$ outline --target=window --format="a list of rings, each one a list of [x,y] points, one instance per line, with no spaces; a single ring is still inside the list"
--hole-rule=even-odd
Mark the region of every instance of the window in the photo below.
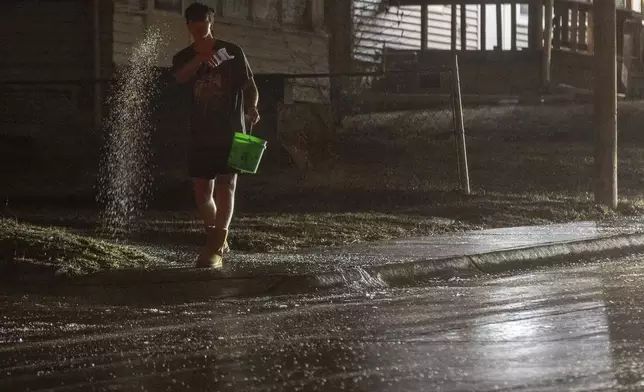
[[[519,9],[519,15],[524,16],[529,16],[529,5],[527,4],[520,4]]]
[[[249,0],[225,0],[223,9],[224,17],[230,17],[242,19],[248,19],[250,15],[249,8]]]
[[[182,5],[182,0],[154,0],[155,9],[158,10],[181,13],[183,12]]]
[[[222,12],[222,8],[225,1],[226,0],[184,0],[183,3],[184,9],[190,5],[198,1],[203,4],[215,10],[216,15],[221,16]],[[141,0],[144,1],[146,0]]]
[[[298,25],[300,26],[305,25],[306,22],[307,0],[282,0],[283,14],[282,20],[286,24]]]
[[[147,0],[118,0],[114,2],[116,6],[121,6],[128,7],[133,10],[142,11],[146,10],[147,6]]]
[[[253,0],[253,19],[270,22],[278,22],[278,17],[280,4],[280,0]]]
[[[219,15],[220,11],[220,4],[221,4],[223,0],[199,0],[201,3],[209,7],[213,8],[218,15]],[[190,1],[190,3],[194,2],[195,1]]]

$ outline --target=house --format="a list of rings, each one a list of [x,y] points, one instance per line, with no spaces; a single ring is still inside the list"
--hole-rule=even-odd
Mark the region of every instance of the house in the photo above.
[[[592,85],[593,53],[592,0],[554,0],[552,21],[545,21],[546,0],[499,1],[495,0],[352,0],[353,29],[346,29],[341,33],[352,37],[348,70],[406,70],[403,76],[386,76],[386,85],[398,92],[425,94],[435,92],[431,86],[419,82],[419,73],[448,66],[453,53],[458,53],[461,65],[461,83],[464,94],[497,96],[501,95],[535,97],[553,87],[572,86],[587,90]],[[642,0],[620,0],[617,5],[618,33],[617,37],[620,91],[628,95],[642,95],[644,91],[644,67]],[[552,37],[552,52],[547,52],[547,36]],[[551,22],[553,27],[549,32],[544,29]],[[447,78],[442,78],[441,86],[446,83]]]
[[[529,5],[524,3],[522,4],[517,4],[515,11],[516,15],[517,43],[517,49],[529,48],[529,35],[528,31],[529,25]],[[512,42],[512,8],[510,4],[504,4],[501,11],[502,23],[502,47],[507,50],[511,48]],[[486,47],[493,48],[497,45],[497,32],[494,26],[496,26],[496,11],[494,5],[486,5],[486,14],[488,15],[487,26],[488,33],[486,37]],[[481,49],[480,43],[477,49]],[[480,28],[480,20],[479,22],[479,30]]]
[[[92,124],[98,129],[105,112],[104,104],[108,83],[118,69],[126,64],[133,48],[148,28],[158,28],[166,44],[157,59],[157,66],[166,70],[171,64],[172,55],[192,42],[185,25],[183,11],[193,0],[70,0],[48,1],[24,0],[0,3],[0,87],[2,91],[2,119],[0,123],[3,132],[47,133],[47,127],[57,123],[62,128],[86,128]],[[283,73],[307,73],[328,72],[328,36],[324,29],[324,0],[202,0],[217,11],[214,29],[217,37],[235,42],[242,46],[256,75]],[[289,91],[289,99],[293,102],[321,102],[320,87],[305,80],[296,80]]]
[[[328,41],[324,26],[324,0],[201,0],[201,2],[214,8],[217,14],[214,27],[214,33],[218,38],[238,43],[245,51],[255,74],[328,72]],[[167,38],[167,43],[159,57],[159,66],[170,67],[173,54],[189,45],[192,41],[186,29],[183,11],[193,0],[114,0],[111,12],[113,16],[112,27],[112,59],[115,67],[127,63],[132,46],[141,39],[144,31],[148,28],[159,28]],[[306,100],[309,93],[304,86],[295,86],[293,92],[295,100]]]
[[[381,63],[383,54],[389,49],[415,49],[421,46],[421,7],[417,5],[407,5],[386,7],[381,0],[353,0],[352,14],[354,22],[354,46],[353,55],[355,61],[366,63]],[[429,4],[428,8],[427,27],[427,45],[428,49],[447,50],[451,49],[451,31],[452,6],[447,4]],[[482,46],[481,37],[482,23],[480,5],[470,3],[466,8],[467,50],[480,50]],[[515,8],[517,24],[517,48],[528,48],[528,4],[521,4]],[[496,14],[495,5],[486,5],[487,16],[486,22],[488,33],[485,38],[486,48],[493,48],[497,45]],[[502,47],[508,50],[511,46],[511,17],[512,7],[506,3],[502,8]],[[460,50],[461,19],[460,8],[457,8],[457,36],[456,49]]]
[[[238,43],[245,51],[260,91],[260,111],[263,119],[252,132],[267,140],[272,147],[278,144],[292,151],[301,140],[299,136],[307,129],[317,129],[324,134],[328,124],[329,108],[328,80],[305,78],[284,80],[279,74],[304,74],[329,73],[329,42],[324,23],[324,0],[200,0],[216,10],[216,17],[213,29],[216,37]],[[164,32],[168,39],[158,58],[159,67],[170,68],[173,54],[189,45],[192,41],[186,28],[183,11],[193,0],[115,0],[113,8],[112,56],[114,67],[126,65],[133,46],[140,42],[146,29],[157,28]],[[157,126],[157,131],[167,134],[169,142],[175,145],[180,142],[172,128],[178,111],[168,111],[166,116]],[[273,148],[268,151],[267,158],[277,158],[274,154],[279,149]]]

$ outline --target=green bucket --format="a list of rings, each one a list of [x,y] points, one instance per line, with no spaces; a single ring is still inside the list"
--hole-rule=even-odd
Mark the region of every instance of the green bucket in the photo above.
[[[247,134],[236,132],[234,137],[228,160],[228,165],[233,169],[242,173],[248,173],[252,174],[256,173],[258,168],[267,143],[266,141],[257,137]]]

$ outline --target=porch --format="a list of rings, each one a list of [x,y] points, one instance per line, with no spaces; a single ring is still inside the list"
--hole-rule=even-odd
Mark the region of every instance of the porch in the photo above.
[[[409,70],[433,69],[448,64],[452,53],[457,53],[459,57],[463,93],[470,95],[493,95],[532,96],[563,91],[590,92],[589,87],[593,85],[593,6],[591,0],[526,0],[520,1],[484,0],[390,0],[389,8],[419,7],[421,16],[420,29],[420,46],[417,50],[391,48],[385,45],[382,49],[382,68],[386,70]],[[644,71],[642,51],[642,1],[622,1],[617,12],[617,44],[620,93],[632,97],[641,97],[644,92]],[[429,37],[428,8],[440,4],[451,11],[451,49],[436,49],[428,46]],[[478,46],[473,50],[468,34],[472,34],[472,26],[467,23],[466,16],[474,8],[479,16],[477,30]],[[410,81],[399,80],[397,84],[407,93],[433,92],[432,87],[422,86]],[[519,11],[527,15],[527,42],[519,46]]]

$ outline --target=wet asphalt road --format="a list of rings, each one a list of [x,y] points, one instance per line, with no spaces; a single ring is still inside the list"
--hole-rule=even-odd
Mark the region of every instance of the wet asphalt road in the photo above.
[[[107,301],[2,292],[0,306],[0,391],[71,390],[142,391],[298,391],[485,391],[644,390],[644,256],[610,262],[536,271],[518,275],[432,282],[421,288],[363,289],[317,295],[243,299],[218,299],[196,302],[123,306],[106,305]]]

